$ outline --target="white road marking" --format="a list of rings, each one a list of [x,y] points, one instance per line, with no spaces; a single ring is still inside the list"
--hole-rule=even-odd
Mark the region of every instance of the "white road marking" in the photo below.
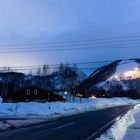
[[[69,126],[75,124],[74,122],[67,124],[54,128],[55,129],[60,129],[64,127]]]

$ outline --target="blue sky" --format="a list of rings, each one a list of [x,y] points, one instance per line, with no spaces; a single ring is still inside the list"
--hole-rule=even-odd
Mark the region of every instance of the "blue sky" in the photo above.
[[[140,0],[0,0],[0,46],[7,44],[14,44],[48,42],[79,40],[92,39],[110,37],[117,37],[129,35],[135,36],[136,35],[140,35]],[[48,63],[73,62],[94,61],[105,60],[109,60],[121,58],[126,58],[139,57],[140,48],[118,49],[111,49],[107,47],[104,49],[90,49],[82,50],[51,52],[34,53],[8,54],[4,54],[6,53],[0,55],[0,65],[32,65]],[[32,48],[34,46],[26,46]],[[21,48],[20,44],[18,47]]]

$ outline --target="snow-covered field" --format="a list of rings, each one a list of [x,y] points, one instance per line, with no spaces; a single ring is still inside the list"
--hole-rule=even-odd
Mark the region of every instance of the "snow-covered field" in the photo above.
[[[72,115],[88,111],[92,111],[94,110],[101,109],[109,107],[124,105],[132,104],[136,104],[139,102],[137,101],[126,98],[115,98],[107,99],[103,98],[93,99],[81,99],[81,100],[77,98],[76,100],[75,98],[75,102],[61,102],[41,103],[32,102],[28,103],[0,103],[0,116],[1,120],[4,119],[4,121],[0,121],[0,129],[6,129],[12,126],[14,127],[18,127],[25,126],[36,123],[39,123],[51,119],[64,116]],[[15,119],[16,117],[16,120],[12,120]]]
[[[134,109],[131,110],[126,114],[119,120],[106,132],[99,138],[96,140],[139,140],[140,138],[140,105],[136,105],[134,108]]]

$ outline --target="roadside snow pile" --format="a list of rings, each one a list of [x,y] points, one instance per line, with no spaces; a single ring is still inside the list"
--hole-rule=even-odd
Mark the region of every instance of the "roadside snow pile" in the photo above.
[[[132,123],[133,124],[136,122],[135,115],[136,114],[139,112],[139,119],[140,117],[140,105],[136,105],[133,110],[128,111],[128,113],[126,114],[119,120],[105,133],[100,136],[102,137],[95,139],[98,140],[139,140],[140,136],[139,138],[140,134],[140,129],[139,132],[139,136],[135,133],[133,132],[132,134],[132,131],[130,131],[129,132],[129,128],[130,126],[130,130],[131,130],[132,125],[133,127]],[[140,126],[140,122],[139,120],[139,124]],[[134,136],[132,135],[134,134]],[[135,138],[133,137],[135,136]]]
[[[127,131],[125,135],[124,140],[139,140],[140,138],[140,105],[137,105],[135,108],[135,112],[137,112],[133,115],[135,120],[135,123],[128,127]]]
[[[103,98],[99,98],[97,99],[82,99],[82,103],[79,103],[78,99],[76,99],[76,103],[68,102],[61,102],[43,103],[38,103],[34,102],[26,103],[19,103],[15,104],[13,103],[0,103],[0,117],[3,118],[10,118],[14,117],[19,118],[29,118],[36,117],[34,118],[47,117],[60,116],[73,114],[77,114],[82,112],[95,110],[110,107],[124,105],[132,104],[136,104],[139,102],[137,101],[126,98],[113,98],[109,99]]]

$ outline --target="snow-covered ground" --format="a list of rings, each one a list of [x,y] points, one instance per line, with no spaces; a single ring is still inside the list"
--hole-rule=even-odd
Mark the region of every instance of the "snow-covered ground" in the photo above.
[[[131,110],[126,114],[119,120],[106,132],[99,138],[96,140],[139,140],[140,138],[140,105],[136,105],[134,108],[134,109]]]
[[[87,99],[81,99],[81,100],[77,98],[77,99],[73,100],[76,102],[59,102],[41,103],[34,102],[26,103],[0,103],[0,118],[10,117],[23,118],[29,118],[36,117],[34,118],[43,117],[50,117],[57,115],[76,114],[82,112],[100,109],[109,107],[123,105],[131,104],[135,104],[139,103],[137,101],[126,98],[113,98],[109,99],[105,98]]]
[[[4,121],[0,121],[0,129],[6,129],[12,126],[17,127],[26,126],[31,124],[38,123],[49,120],[50,119],[58,117],[72,115],[88,111],[92,111],[94,110],[101,109],[109,107],[124,105],[132,104],[136,104],[139,102],[137,101],[126,98],[115,98],[107,99],[103,98],[93,99],[80,99],[76,98],[74,101],[76,102],[60,102],[40,103],[33,102],[27,103],[0,103],[0,116],[1,120],[4,119]],[[16,120],[12,120],[15,119],[16,117]]]

